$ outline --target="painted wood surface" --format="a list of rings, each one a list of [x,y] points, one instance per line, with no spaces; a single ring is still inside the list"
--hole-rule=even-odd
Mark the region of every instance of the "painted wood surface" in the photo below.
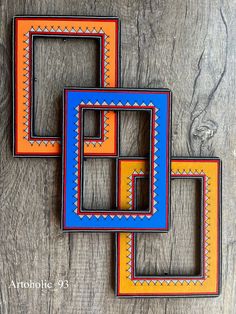
[[[158,1],[101,0],[93,1],[66,0],[18,1],[0,0],[0,143],[1,147],[0,162],[0,239],[0,313],[136,313],[235,313],[236,299],[236,224],[235,220],[236,188],[236,128],[235,93],[236,2],[231,0],[215,1],[206,0]],[[121,87],[167,87],[173,91],[172,156],[220,156],[223,162],[223,250],[222,293],[220,297],[207,299],[114,299],[114,234],[63,234],[59,228],[61,197],[61,158],[12,158],[12,68],[11,53],[12,17],[17,14],[70,15],[104,15],[120,17],[122,34]],[[97,78],[96,64],[97,52],[96,42],[52,40],[39,40],[36,44],[36,131],[40,134],[60,134],[61,104],[61,89],[63,85],[96,86]],[[195,272],[198,266],[196,242],[198,232],[196,221],[198,195],[196,183],[176,180],[172,186],[172,213],[173,229],[168,235],[140,234],[138,238],[138,269],[140,273],[166,273]],[[137,116],[124,118],[122,130],[137,135],[139,145],[135,148],[133,136],[124,137],[124,152],[132,154],[132,150],[144,150],[145,126],[141,127]],[[44,281],[55,283],[59,280],[68,280],[68,289],[15,289],[9,286],[12,281],[16,282],[25,281]],[[107,170],[98,163],[90,167],[91,174],[102,172],[101,180],[106,180]],[[103,191],[99,187],[95,192],[87,196],[100,199]],[[92,132],[94,119],[90,119],[88,129]]]

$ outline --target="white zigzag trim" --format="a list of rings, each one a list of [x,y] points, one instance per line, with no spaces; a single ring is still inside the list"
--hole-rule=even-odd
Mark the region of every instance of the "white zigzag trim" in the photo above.
[[[209,258],[208,254],[210,250],[210,243],[208,243],[209,237],[208,238],[209,230],[208,231],[209,224],[205,222],[206,233],[203,246],[204,247],[205,263],[205,279],[171,279],[166,280],[158,279],[142,280],[143,279],[132,280],[132,281],[135,285],[138,283],[144,284],[145,283],[149,285],[151,282],[155,285],[160,285],[160,286],[164,284],[168,285],[173,284],[173,285],[182,284],[180,285],[186,284],[190,285],[190,284],[194,285],[198,284],[198,283],[202,285],[207,278],[209,278]],[[132,270],[130,265],[131,259],[130,261],[131,258],[135,258],[134,256],[135,252],[132,252],[132,237],[135,236],[131,233],[126,237],[128,238],[127,245],[128,246],[127,251],[132,253],[130,258],[130,254],[128,255],[129,259],[126,264],[127,264],[127,276],[131,281],[131,274]],[[175,171],[171,170],[171,174],[173,175],[177,174],[178,175],[185,174],[198,175],[207,175],[202,171],[199,172],[196,168],[194,171],[190,170],[186,170],[181,171],[178,169]],[[207,197],[204,198],[208,200],[209,200],[208,193],[209,193],[209,189],[208,189],[210,178],[206,176],[206,189],[205,193]],[[209,219],[207,207],[209,206],[209,204],[205,202],[204,215],[204,220],[208,220]]]
[[[67,27],[63,28],[59,27],[56,30],[53,26],[47,27],[48,26],[40,27],[40,26],[36,28],[31,27],[29,31],[23,35],[27,38],[23,41],[27,46],[23,49],[27,52],[24,55],[25,60],[24,63],[25,68],[23,69],[27,72],[22,76],[29,78],[30,75],[29,70],[29,32],[33,33],[35,32],[44,33],[42,32],[53,33],[63,33],[61,32],[68,33],[79,34],[84,33],[89,34],[105,34],[101,27],[98,31],[94,28],[90,29],[87,26],[85,30],[81,30],[81,27],[76,31],[73,26],[70,31]],[[36,143],[39,147],[42,144],[46,146],[50,143],[53,147],[56,143],[61,144],[61,140],[49,140],[45,139],[39,140],[33,139],[29,140],[29,129],[27,128],[23,131],[27,134],[23,137],[28,140],[32,146]],[[29,112],[29,101],[28,103],[29,95],[28,93],[29,89],[29,80],[25,80],[23,89],[27,92],[24,96],[25,99],[24,104],[24,111]],[[109,55],[105,54],[108,52],[107,46],[109,45],[108,36],[104,36],[105,59],[106,65],[109,60]],[[108,87],[110,85],[107,81],[109,69],[105,68],[105,87]],[[23,117],[27,120],[30,118],[27,114]]]

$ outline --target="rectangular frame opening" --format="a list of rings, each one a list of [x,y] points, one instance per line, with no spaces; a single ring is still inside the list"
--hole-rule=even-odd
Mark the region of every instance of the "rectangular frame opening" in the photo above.
[[[150,147],[151,137],[150,139],[151,117],[150,112],[141,110],[134,110],[130,111],[121,111],[119,115],[120,125],[120,157],[148,157],[150,154]]]
[[[62,114],[62,93],[65,86],[98,87],[100,83],[99,73],[101,65],[100,56],[100,40],[95,38],[88,38],[59,36],[33,35],[33,49],[32,56],[33,68],[32,85],[33,89],[32,102],[32,119],[31,123],[32,137],[41,137],[48,138],[61,136]]]
[[[116,208],[115,186],[116,182],[116,162],[114,159],[104,158],[85,158],[83,162],[84,163],[83,176],[82,207],[84,212],[92,210],[96,211],[102,211],[114,209]]]
[[[134,209],[138,211],[146,211],[148,212],[150,207],[149,200],[149,195],[150,187],[149,180],[149,176],[147,177],[148,176],[144,177],[137,177],[135,180],[135,207]]]
[[[141,184],[136,185],[137,178],[135,176],[135,185],[134,190],[139,189],[138,195],[134,192],[136,201],[134,203],[133,210],[124,210],[123,208],[119,208],[118,203],[119,196],[117,191],[118,187],[118,164],[120,159],[127,159],[127,161],[134,158],[128,156],[124,157],[120,156],[120,114],[132,112],[136,113],[148,119],[149,129],[151,129],[152,113],[151,109],[132,109],[128,110],[103,108],[102,109],[85,108],[81,110],[82,121],[81,126],[82,133],[80,134],[81,144],[88,140],[93,143],[93,139],[99,142],[102,129],[102,120],[103,122],[102,116],[106,112],[116,111],[117,117],[117,132],[118,150],[117,155],[112,156],[84,155],[84,149],[82,149],[81,158],[81,167],[83,191],[81,193],[81,199],[83,200],[86,195],[84,191],[84,162],[88,159],[110,159],[116,162],[116,166],[113,167],[114,171],[112,175],[114,178],[114,185],[111,189],[115,191],[115,197],[111,196],[113,206],[109,208],[105,207],[95,206],[89,206],[84,202],[80,211],[94,211],[103,212],[107,211],[114,212],[118,212],[122,215],[133,213],[142,214],[147,214],[151,212],[150,205],[151,196],[149,192],[151,187],[151,182],[149,172],[146,176],[145,184]],[[144,157],[137,156],[133,159],[142,160],[146,158],[149,163],[148,167],[150,167],[151,161],[151,155],[149,152],[148,155]],[[147,147],[151,150],[151,139],[150,136],[147,142]],[[141,138],[140,145],[142,145],[142,136]],[[140,191],[144,188],[144,192]],[[91,115],[93,119],[90,119]]]
[[[202,238],[201,240],[202,224],[201,211],[198,207],[202,207],[201,192],[202,194],[202,180],[198,178],[175,178],[171,180],[171,193],[172,197],[171,206],[171,217],[172,227],[168,233],[158,233],[150,234],[144,233],[136,235],[136,252],[135,256],[136,274],[140,276],[196,276],[201,274],[202,268],[201,262],[202,258]]]

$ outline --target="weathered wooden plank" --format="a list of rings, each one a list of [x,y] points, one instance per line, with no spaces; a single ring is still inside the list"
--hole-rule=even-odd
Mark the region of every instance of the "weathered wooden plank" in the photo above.
[[[235,92],[236,2],[232,1],[187,0],[181,1],[131,1],[127,0],[67,1],[18,1],[0,0],[0,126],[1,157],[0,162],[0,198],[1,212],[0,219],[1,253],[0,274],[0,313],[174,313],[234,313],[236,301],[235,271],[235,257],[236,229],[234,216],[236,180],[235,161],[236,133]],[[210,156],[217,155],[223,159],[223,288],[221,297],[213,299],[149,299],[126,300],[114,299],[114,237],[109,234],[62,234],[59,227],[61,166],[59,159],[13,159],[11,141],[12,110],[11,105],[11,19],[14,14],[51,14],[118,15],[122,20],[122,43],[121,82],[123,87],[169,87],[173,92],[172,147],[173,155]],[[61,47],[56,41],[48,45],[43,39],[39,44],[36,55],[37,84],[40,89],[46,87],[49,81],[51,93],[38,94],[37,125],[39,132],[56,132],[59,124],[61,83],[83,86],[96,84],[94,57],[96,53],[92,43],[65,43]],[[170,247],[157,259],[158,237],[140,234],[138,263],[142,272],[155,272],[162,267],[171,266],[172,260],[168,258]],[[69,280],[69,288],[48,290],[9,288],[11,281],[45,280],[55,282],[60,279]],[[178,200],[178,206],[172,205],[179,222],[179,208],[190,209],[195,185],[178,185],[176,181],[173,198]],[[194,217],[180,217],[184,233]],[[65,54],[69,50],[72,57],[72,66],[63,66],[63,62],[71,61]],[[182,265],[180,256],[173,262],[178,264],[174,270],[180,271]],[[184,245],[177,232],[175,241],[173,234],[170,239]],[[133,121],[127,121],[124,126],[129,133]],[[53,116],[55,124],[43,124],[43,120],[50,121]],[[190,272],[193,266],[192,260],[186,266]],[[128,148],[130,141],[128,136],[125,140]],[[180,190],[182,199],[177,198]],[[45,61],[44,54],[50,57]],[[57,84],[50,84],[53,79]],[[140,131],[140,139],[144,136]]]

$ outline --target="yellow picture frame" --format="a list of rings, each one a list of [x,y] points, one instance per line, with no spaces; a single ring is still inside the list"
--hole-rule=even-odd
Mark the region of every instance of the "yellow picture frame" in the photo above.
[[[135,249],[136,245],[134,233],[118,233],[116,240],[116,295],[120,297],[171,297],[215,296],[219,295],[220,289],[221,265],[221,164],[220,160],[216,158],[212,159],[207,158],[199,159],[180,158],[171,161],[171,174],[172,178],[194,178],[201,179],[202,185],[202,204],[201,208],[202,226],[202,259],[201,274],[197,276],[137,276],[135,273]]]

